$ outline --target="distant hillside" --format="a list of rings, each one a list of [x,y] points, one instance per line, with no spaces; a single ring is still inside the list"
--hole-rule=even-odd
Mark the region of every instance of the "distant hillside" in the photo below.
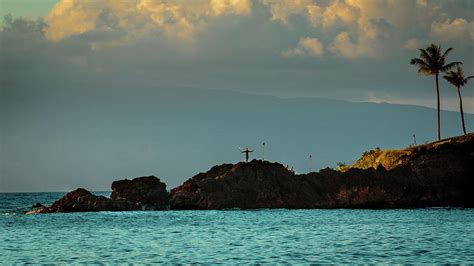
[[[206,169],[210,165],[233,163],[244,159],[237,147],[249,147],[255,150],[250,157],[262,159],[262,143],[266,142],[265,159],[290,165],[299,173],[335,165],[339,162],[353,163],[360,155],[360,151],[373,149],[375,144],[383,149],[406,147],[413,143],[414,133],[418,144],[436,139],[436,114],[434,109],[417,106],[350,102],[317,98],[282,99],[270,96],[258,96],[226,91],[195,89],[161,89],[148,86],[137,88],[125,84],[113,90],[94,87],[53,89],[47,87],[34,89],[18,89],[14,97],[3,91],[6,101],[0,99],[2,148],[0,191],[68,191],[76,187],[85,187],[91,190],[108,190],[112,181],[126,177],[148,175],[157,175],[171,187],[181,184],[186,178]],[[459,135],[461,131],[459,113],[443,111],[441,115],[443,137]],[[474,126],[474,114],[465,114],[468,131]]]

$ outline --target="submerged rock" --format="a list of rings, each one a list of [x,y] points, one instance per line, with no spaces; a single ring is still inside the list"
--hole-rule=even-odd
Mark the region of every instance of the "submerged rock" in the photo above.
[[[112,200],[124,199],[132,202],[138,205],[143,209],[150,210],[161,210],[169,208],[168,193],[166,189],[166,184],[160,181],[160,179],[154,176],[135,177],[132,181],[127,179],[113,182],[111,186],[112,190],[111,197]]]
[[[38,202],[35,204],[31,206],[32,210],[26,211],[23,213],[28,214],[33,214],[46,212],[46,207],[40,203]]]

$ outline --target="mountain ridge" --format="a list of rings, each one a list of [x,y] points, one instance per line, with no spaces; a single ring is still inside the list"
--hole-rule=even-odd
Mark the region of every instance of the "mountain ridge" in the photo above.
[[[342,100],[327,100],[320,98],[298,100],[286,99],[273,96],[260,96],[208,89],[204,91],[195,89],[159,90],[152,86],[130,90],[130,84],[124,83],[114,91],[92,87],[78,89],[66,88],[64,92],[46,87],[35,90],[33,96],[29,97],[31,90],[19,89],[19,96],[11,98],[8,102],[1,99],[2,123],[2,154],[0,178],[0,191],[69,191],[75,187],[87,187],[93,190],[107,190],[112,181],[121,177],[160,174],[165,182],[174,187],[196,171],[211,165],[242,160],[238,147],[249,147],[256,150],[250,157],[262,159],[262,142],[266,143],[265,159],[282,162],[291,166],[299,173],[334,165],[338,162],[354,162],[360,151],[373,149],[373,142],[385,149],[402,147],[414,144],[413,133],[418,144],[431,141],[436,137],[436,110],[425,107],[372,103],[354,103]],[[453,136],[461,133],[459,112],[442,111],[442,137]],[[469,132],[474,124],[474,115],[466,113],[466,123]],[[31,176],[39,177],[32,180]]]

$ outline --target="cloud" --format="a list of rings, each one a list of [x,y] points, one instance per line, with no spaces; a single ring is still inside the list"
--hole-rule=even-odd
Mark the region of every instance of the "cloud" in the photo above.
[[[454,12],[469,16],[469,7],[462,9],[462,3],[457,3],[453,1],[430,1],[419,0],[405,1],[383,0],[350,0],[316,1],[303,0],[295,1],[285,1],[263,0],[261,2],[271,10],[271,21],[277,21],[285,25],[291,25],[292,22],[297,23],[301,20],[290,20],[291,17],[299,16],[306,19],[309,25],[315,29],[319,36],[325,36],[321,41],[325,46],[333,47],[332,52],[336,55],[351,59],[358,58],[373,58],[395,54],[400,47],[406,47],[406,40],[412,39],[410,45],[414,46],[413,39],[425,40],[430,38],[429,34],[433,22],[440,30],[444,29],[432,20],[447,17]],[[437,33],[435,28],[433,35],[438,39],[446,39],[453,35],[458,36],[460,40],[462,35],[458,32],[464,31],[464,40],[469,40],[472,31],[470,22],[462,25],[450,25],[457,28],[448,34],[443,32]],[[466,17],[463,22],[469,22]],[[354,49],[350,54],[348,49]],[[462,21],[454,21],[458,24]],[[331,39],[332,43],[326,43]]]
[[[328,27],[333,26],[337,22],[348,23],[352,23],[356,21],[360,15],[360,9],[352,4],[347,4],[347,2],[337,0],[328,6],[327,6],[323,14],[323,26]]]
[[[248,14],[250,13],[252,8],[252,4],[251,0],[211,0],[211,7],[214,15],[218,16],[224,14],[233,14],[237,15]]]
[[[49,40],[57,41],[67,36],[78,34],[91,30],[95,27],[95,23],[96,19],[100,13],[101,9],[105,7],[104,2],[95,1],[93,2],[83,2],[71,0],[64,0],[56,4],[47,16],[48,28],[46,32],[46,35]]]
[[[453,25],[453,19],[446,23],[447,18],[462,18],[461,25],[467,26],[472,19],[458,7],[442,7],[435,16],[415,7],[415,1],[402,5],[400,1],[342,1],[324,2],[302,1],[300,13],[273,14],[269,6],[257,1],[250,2],[174,1],[105,1],[61,1],[51,12],[51,16],[39,21],[18,18],[3,24],[0,34],[0,64],[6,72],[0,77],[3,84],[16,84],[29,82],[34,86],[51,82],[64,83],[75,81],[79,83],[110,82],[124,78],[131,80],[139,86],[144,83],[152,83],[157,86],[184,86],[236,90],[289,97],[294,95],[339,98],[360,99],[362,90],[387,91],[396,90],[403,94],[413,90],[419,99],[432,92],[431,80],[420,79],[406,61],[418,54],[407,50],[430,44],[432,21],[441,21],[446,24]],[[466,73],[474,73],[472,57],[473,42],[467,36],[452,43],[455,50],[450,56],[451,60],[462,58]],[[323,26],[323,14],[335,3],[355,12],[353,17],[338,18]],[[78,27],[84,22],[78,17],[92,21],[92,27]],[[287,22],[272,19],[275,14]],[[431,11],[434,2],[427,2]],[[118,87],[119,81],[109,89]],[[65,24],[61,29],[61,18]],[[276,5],[285,3],[277,0]],[[298,60],[288,60],[294,56]]]
[[[322,55],[323,53],[323,47],[319,39],[315,38],[305,37],[307,38],[301,38],[298,43],[296,48],[290,48],[289,50],[282,52],[282,56],[286,57],[301,56],[305,56],[318,57]]]
[[[321,19],[321,24],[326,33],[337,32],[330,46],[332,52],[336,55],[351,59],[358,58],[374,58],[383,54],[384,49],[395,45],[393,42],[389,43],[386,42],[390,35],[393,37],[402,32],[405,26],[404,21],[401,16],[409,15],[409,10],[410,3],[404,2],[377,0],[337,0],[331,2],[323,8]]]
[[[469,10],[451,1],[427,1],[417,0],[405,1],[383,0],[340,0],[328,1],[306,0],[182,0],[135,0],[125,1],[107,0],[97,1],[61,0],[54,7],[46,18],[46,36],[48,40],[57,42],[75,36],[88,35],[90,49],[102,49],[113,46],[128,45],[132,43],[140,43],[144,39],[159,39],[171,43],[177,48],[196,52],[199,36],[213,35],[210,31],[218,22],[233,28],[231,21],[244,24],[240,18],[262,23],[257,16],[276,25],[272,29],[279,27],[283,34],[292,34],[291,39],[304,37],[310,35],[317,35],[322,47],[331,47],[330,51],[336,56],[350,59],[365,58],[373,59],[382,56],[391,56],[400,52],[400,47],[415,47],[414,39],[425,40],[432,38],[439,40],[472,40],[474,36],[473,24]],[[104,25],[102,15],[105,11],[114,21]],[[300,50],[288,51],[284,54],[299,54]],[[256,31],[260,27],[270,27],[266,25],[254,25]],[[454,11],[457,15],[455,20],[451,19]],[[105,39],[99,35],[108,35]],[[280,52],[280,47],[273,47]],[[95,35],[98,39],[93,41]]]
[[[312,57],[325,55],[319,61],[342,60],[375,61],[403,55],[413,49],[442,38],[459,41],[450,43],[457,53],[472,50],[470,31],[472,27],[472,17],[465,6],[447,1],[428,1],[426,8],[418,8],[419,4],[415,1],[371,0],[343,0],[327,1],[305,0],[198,0],[190,1],[140,0],[120,1],[110,0],[96,1],[60,0],[45,18],[43,30],[47,40],[55,44],[54,48],[72,64],[89,68],[93,64],[102,69],[126,67],[130,68],[143,66],[147,68],[172,66],[181,67],[197,64],[225,65],[235,67],[264,67],[273,66],[284,67],[290,62],[298,67],[317,66],[304,60],[286,60],[285,57]]]
[[[342,57],[349,59],[354,59],[362,57],[377,57],[378,55],[377,51],[373,48],[372,44],[365,39],[354,41],[351,37],[348,32],[342,32],[337,35],[333,42],[331,43],[330,48],[331,52]]]
[[[313,26],[319,26],[321,23],[321,21],[323,10],[320,6],[313,4],[314,5],[309,5],[307,6],[308,18],[312,25]]]
[[[303,14],[305,15],[312,14],[316,15],[319,11],[319,7],[311,0],[261,0],[261,3],[269,8],[272,16],[271,20],[280,22],[284,24],[288,24],[290,15],[298,15]]]
[[[427,7],[428,3],[427,4],[427,0],[416,0],[416,5],[419,7]]]
[[[97,28],[97,20],[102,11],[106,9],[117,17],[118,26],[129,33],[129,38],[145,35],[152,33],[183,39],[192,38],[193,34],[205,28],[209,20],[214,17],[228,15],[249,15],[253,6],[251,0],[200,0],[190,1],[178,0],[174,1],[148,0],[120,1],[110,0],[96,1],[62,0],[53,7],[47,17],[48,27],[46,36],[49,40],[58,41],[69,36],[77,35]]]
[[[290,24],[289,17],[298,15],[306,18],[310,26],[319,30],[326,36],[334,36],[333,42],[329,45],[333,47],[331,50],[336,55],[348,58],[375,57],[379,54],[383,46],[380,40],[386,35],[390,34],[390,28],[396,20],[392,19],[390,12],[396,12],[400,14],[406,10],[398,10],[392,6],[399,6],[391,1],[367,0],[363,1],[355,0],[337,0],[325,3],[307,0],[289,1],[284,1],[262,0],[263,4],[269,7],[272,15],[271,20],[280,22],[283,24]],[[301,49],[295,48],[282,53],[287,56],[292,55],[298,55],[303,53]],[[349,53],[348,49],[356,49]]]
[[[443,22],[433,21],[431,25],[431,34],[433,38],[440,40],[464,40],[469,39],[474,40],[474,21],[469,22],[463,18],[455,18],[457,19],[450,20],[448,19]]]
[[[52,51],[44,37],[44,32],[46,25],[42,19],[35,20],[25,19],[13,19],[11,15],[5,15],[3,23],[0,24],[0,66],[2,69],[1,81],[7,78],[6,71],[20,71],[34,67],[37,61],[50,58],[48,53]]]
[[[423,46],[426,42],[424,41],[422,41],[416,38],[411,38],[406,41],[403,47],[406,49],[411,50],[416,50]]]

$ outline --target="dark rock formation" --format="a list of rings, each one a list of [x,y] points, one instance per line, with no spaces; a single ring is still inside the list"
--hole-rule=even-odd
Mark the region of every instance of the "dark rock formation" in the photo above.
[[[367,153],[353,166],[341,171],[325,169],[317,173],[295,175],[280,164],[254,160],[248,163],[228,164],[214,167],[207,172],[198,174],[170,192],[171,209],[276,208],[408,208],[442,206],[453,206],[474,207],[474,195],[470,191],[474,184],[474,134],[463,136],[401,150],[382,151],[378,149]]]
[[[142,209],[151,210],[160,210],[169,208],[168,194],[165,183],[161,182],[159,178],[152,176],[136,177],[132,180],[127,179],[113,182],[111,186],[112,190],[111,199],[116,200],[121,199],[125,199],[139,205]]]
[[[33,208],[44,208],[45,206],[38,202],[31,207]]]
[[[55,202],[49,207],[44,207],[26,213],[40,213],[63,212],[81,212],[104,211],[119,211],[138,210],[139,206],[129,201],[125,200],[112,200],[103,196],[98,196],[94,195],[90,192],[82,188],[77,189],[68,193],[63,197]]]
[[[305,200],[299,196],[304,194],[304,188],[300,178],[280,164],[254,160],[247,163],[242,162],[235,165],[227,164],[216,166],[211,169],[206,173],[201,173],[184,182],[184,184],[172,190],[170,194],[171,206],[174,209],[211,209],[234,208],[284,208],[297,207],[299,202]]]
[[[93,195],[92,193],[82,188],[80,188],[68,193],[63,197],[55,202],[50,207],[38,206],[30,211],[26,212],[27,214],[61,212],[82,212],[105,211],[121,211],[144,210],[161,210],[169,208],[168,199],[168,193],[166,190],[166,185],[159,180],[159,178],[152,176],[136,178],[132,180],[123,180],[112,182],[112,190],[111,198]]]
[[[472,191],[474,184],[474,134],[444,140],[425,145],[421,145],[401,150],[384,150],[376,149],[365,153],[354,165],[336,170],[327,168],[315,173],[296,175],[281,164],[255,160],[248,163],[226,164],[211,168],[208,172],[198,174],[174,189],[168,194],[166,187],[157,177],[151,176],[113,182],[111,198],[96,196],[84,189],[78,189],[69,193],[49,207],[38,206],[28,213],[102,211],[152,210],[175,209],[214,209],[237,208],[247,209],[262,208],[409,208],[442,206],[461,207],[474,207],[474,195]]]
[[[46,212],[46,207],[40,203],[38,201],[37,203],[33,205],[31,210],[24,212],[27,214],[31,214],[42,213]]]

